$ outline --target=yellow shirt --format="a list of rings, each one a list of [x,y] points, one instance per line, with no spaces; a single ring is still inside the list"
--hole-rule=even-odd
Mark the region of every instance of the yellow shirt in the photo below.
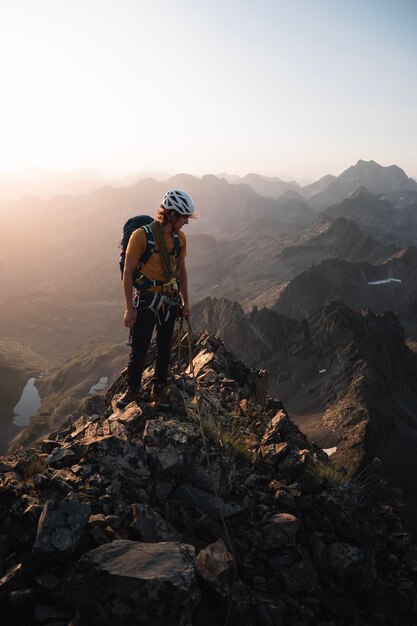
[[[164,271],[163,265],[160,254],[154,252],[142,268],[140,272],[150,279],[161,281],[165,283],[169,280]],[[137,259],[137,265],[139,265],[140,260],[146,249],[147,243],[147,238],[145,232],[141,227],[133,232],[129,240],[126,254]],[[165,242],[167,249],[170,254],[171,264],[174,270],[176,265],[174,253],[174,243],[172,233],[164,234]],[[179,231],[180,244],[181,246],[180,258],[186,257],[186,238],[183,232]],[[149,291],[161,291],[162,287],[149,288]],[[154,250],[158,250],[157,245]]]

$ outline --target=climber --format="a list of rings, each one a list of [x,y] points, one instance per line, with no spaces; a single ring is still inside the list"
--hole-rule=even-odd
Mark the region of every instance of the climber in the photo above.
[[[124,323],[132,332],[132,342],[127,371],[127,390],[116,403],[117,408],[123,409],[132,401],[138,402],[142,374],[153,331],[156,325],[156,351],[155,368],[151,392],[151,399],[160,410],[170,409],[169,389],[167,383],[171,343],[175,321],[181,313],[187,320],[189,313],[187,274],[185,265],[186,247],[186,238],[182,229],[194,215],[194,204],[188,193],[176,188],[166,193],[154,221],[133,231],[128,242],[124,260],[123,287],[126,304]]]

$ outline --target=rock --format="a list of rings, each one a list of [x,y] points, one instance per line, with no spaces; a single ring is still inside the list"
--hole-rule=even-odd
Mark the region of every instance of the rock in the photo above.
[[[193,371],[195,377],[197,377],[204,372],[202,370],[213,370],[210,366],[215,359],[215,355],[209,351],[203,350],[198,353],[198,355],[193,358],[192,366],[188,366],[185,373],[191,375],[192,371]]]
[[[183,502],[192,508],[201,510],[216,520],[220,519],[220,513],[222,512],[225,518],[241,513],[243,509],[241,506],[233,502],[224,502],[221,498],[195,488],[188,484],[184,484],[175,490],[174,494],[174,498]]]
[[[168,542],[152,543],[144,543],[122,540],[101,546],[83,555],[65,586],[65,593],[69,603],[90,626],[113,626],[117,624],[152,624],[152,626],[189,626],[192,622],[192,615],[201,595],[196,581],[194,563],[195,557],[194,548],[186,544]]]
[[[362,592],[369,592],[373,586],[376,576],[376,571],[373,563],[362,549],[354,545],[336,542],[327,546],[327,557],[329,573],[337,580],[342,583]]]
[[[23,567],[21,562],[10,569],[0,580],[0,600],[4,600],[5,597],[11,592],[18,589],[22,582],[23,578]]]
[[[261,459],[264,464],[271,467],[281,460],[285,454],[288,447],[288,442],[282,442],[280,443],[275,443],[261,446],[259,450],[259,454]]]
[[[41,516],[39,520],[38,530],[34,545],[32,554],[35,559],[54,555],[57,556],[65,556],[74,551],[82,531],[86,528],[91,509],[90,504],[80,502],[74,499],[67,498],[60,501],[48,500],[45,505]]]
[[[20,608],[28,605],[29,602],[33,599],[34,593],[34,589],[32,588],[23,589],[14,591],[9,594],[9,601],[12,606]]]
[[[200,551],[196,560],[196,565],[198,573],[209,586],[214,591],[224,598],[230,596],[232,590],[233,580],[233,569],[234,559],[231,553],[227,549],[222,539],[220,539],[214,543],[210,544]]]
[[[98,462],[106,470],[111,474],[121,472],[132,478],[136,479],[142,482],[149,478],[150,474],[147,464],[146,456],[143,444],[139,441],[134,443],[123,440],[113,435],[106,435],[106,436],[82,440],[76,444],[82,453],[90,462]]]
[[[188,447],[185,458],[183,471],[188,483],[197,488],[223,498],[228,498],[233,488],[236,477],[236,461],[234,452],[231,446],[227,446],[217,451],[210,451],[210,468],[208,465],[206,454],[200,439],[197,439],[192,446]]]
[[[279,410],[276,414],[270,421],[265,431],[265,433],[262,439],[262,445],[274,443],[280,443],[282,440],[283,435],[284,435],[289,424],[289,419],[284,410]]]
[[[179,541],[180,537],[179,533],[162,517],[147,504],[131,504],[133,520],[130,526],[131,530],[138,535],[138,538],[144,542],[171,541]]]
[[[53,620],[65,619],[68,615],[63,610],[56,607],[44,604],[36,604],[34,608],[34,612],[35,620],[39,622],[47,622],[49,623]]]
[[[35,577],[35,582],[42,588],[50,590],[55,590],[61,585],[61,581],[58,577],[53,574],[46,574]]]
[[[280,513],[274,515],[268,519],[266,525],[261,528],[259,543],[261,549],[268,550],[284,546],[290,546],[295,544],[297,534],[299,527],[299,520],[293,515],[286,513]]]
[[[122,424],[127,430],[133,433],[136,433],[143,430],[144,425],[144,421],[142,409],[135,404],[137,403],[132,403],[123,411],[117,410],[109,416],[108,421],[109,423],[118,422]]]
[[[175,420],[164,420],[164,417],[146,421],[143,438],[149,463],[158,477],[166,479],[174,477],[181,471],[184,461],[185,451],[189,440],[190,434],[186,429],[181,429]]]
[[[287,568],[280,569],[280,575],[285,591],[292,595],[303,593],[313,593],[317,587],[318,581],[317,574],[306,550],[300,548],[299,550],[302,554],[302,559]]]
[[[69,448],[62,447],[60,448],[55,448],[51,453],[45,460],[45,464],[51,467],[56,468],[60,468],[72,465],[75,459],[75,452]]]

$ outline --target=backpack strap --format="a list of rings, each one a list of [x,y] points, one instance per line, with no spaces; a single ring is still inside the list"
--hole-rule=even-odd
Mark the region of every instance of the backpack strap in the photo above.
[[[139,270],[145,265],[150,258],[154,251],[155,245],[155,239],[152,231],[149,225],[145,225],[145,226],[140,227],[145,231],[147,243],[146,248],[143,254],[139,264]]]

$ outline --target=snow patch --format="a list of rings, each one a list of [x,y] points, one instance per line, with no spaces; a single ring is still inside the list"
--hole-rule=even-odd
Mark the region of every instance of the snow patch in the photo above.
[[[88,393],[92,395],[98,392],[99,391],[103,390],[107,387],[108,383],[108,377],[104,376],[106,377],[101,377],[97,383],[91,387]]]
[[[386,278],[388,279],[384,279],[375,281],[368,282],[368,285],[375,285],[384,284],[392,282],[402,283],[402,281],[401,279],[391,278]]]

